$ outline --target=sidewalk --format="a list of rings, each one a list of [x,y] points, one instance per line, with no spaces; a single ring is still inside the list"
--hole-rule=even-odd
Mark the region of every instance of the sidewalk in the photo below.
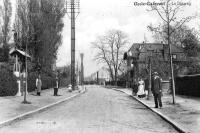
[[[132,96],[135,98],[139,101],[143,103],[144,105],[148,106],[151,110],[155,112],[162,117],[166,118],[172,125],[174,124],[178,126],[180,128],[182,128],[183,132],[198,133],[200,133],[200,98],[191,97],[176,95],[175,100],[176,98],[176,103],[174,106],[172,103],[172,96],[164,92],[164,96],[162,97],[163,107],[162,109],[158,109],[154,108],[155,104],[154,106],[153,96],[148,100],[145,98],[140,99],[135,96]],[[115,89],[123,92],[129,95],[132,95],[132,93],[131,89],[119,88],[113,88]]]
[[[72,92],[68,92],[67,88],[60,88],[58,91],[58,96],[53,96],[53,89],[42,90],[41,95],[42,96],[36,96],[34,92],[29,93],[27,96],[27,101],[31,102],[31,104],[22,104],[24,97],[22,96],[19,97],[15,96],[0,97],[0,126],[4,125],[7,121],[9,121],[8,123],[14,119],[16,118],[25,117],[22,115],[26,115],[40,111],[41,107],[43,109],[48,108],[48,106],[52,106],[57,103],[69,99],[67,98],[71,98],[79,94],[80,94],[79,90],[76,90]],[[81,92],[84,92],[83,88],[82,90],[81,88]]]

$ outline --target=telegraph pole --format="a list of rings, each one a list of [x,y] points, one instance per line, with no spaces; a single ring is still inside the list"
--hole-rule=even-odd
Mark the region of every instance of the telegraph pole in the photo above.
[[[75,21],[74,6],[74,0],[71,0],[71,78],[72,90],[76,89],[75,88]]]
[[[81,12],[79,11],[80,7],[79,8],[80,3],[79,0],[67,0],[66,5],[67,3],[66,7],[68,15],[71,20],[71,80],[72,90],[76,89],[75,88],[75,20],[78,15]]]

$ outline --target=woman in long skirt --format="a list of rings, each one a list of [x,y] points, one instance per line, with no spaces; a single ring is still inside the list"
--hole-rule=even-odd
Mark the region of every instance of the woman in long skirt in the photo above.
[[[143,78],[140,78],[138,84],[139,84],[138,89],[137,95],[140,99],[141,98],[145,97],[145,93],[144,89],[145,85],[143,80],[141,79]]]

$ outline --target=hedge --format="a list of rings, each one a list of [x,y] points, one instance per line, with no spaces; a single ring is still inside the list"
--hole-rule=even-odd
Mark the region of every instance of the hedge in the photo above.
[[[0,96],[12,96],[16,95],[16,94],[18,90],[17,78],[14,75],[12,71],[12,69],[11,71],[8,63],[8,65],[3,64],[5,65],[0,65]],[[51,74],[43,73],[41,75],[42,85],[42,90],[52,88],[55,86],[55,75]],[[36,83],[37,73],[35,72],[29,72],[28,75],[28,92],[35,91],[36,87]],[[24,86],[22,83],[21,85],[21,89],[22,91]]]
[[[122,87],[126,87],[126,81],[120,80],[121,81],[117,81],[117,86]],[[115,81],[108,81],[107,80],[106,85],[110,85],[114,86],[115,85]]]
[[[190,96],[198,96],[199,98],[200,94],[200,75],[186,75],[188,76],[178,77],[177,77],[175,81],[176,85],[175,83],[176,87],[176,93],[178,94]]]
[[[43,73],[41,74],[42,86],[42,90],[52,88],[54,87],[55,77],[52,75],[47,74]],[[36,88],[36,82],[37,74],[36,72],[32,72],[28,74],[28,91],[30,92],[35,90]]]
[[[59,86],[61,87],[65,87],[69,85],[70,83],[70,78],[68,77],[69,78],[60,77]]]
[[[15,76],[14,75],[10,69],[9,71],[9,65],[4,66],[2,67],[1,65],[0,72],[0,96],[12,96],[16,95],[18,86],[17,85],[17,80]]]
[[[3,47],[1,48],[0,49],[0,62],[7,62],[9,58],[9,48],[7,47]]]

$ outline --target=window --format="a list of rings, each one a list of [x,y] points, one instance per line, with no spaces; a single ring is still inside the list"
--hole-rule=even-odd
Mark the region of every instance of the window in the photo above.
[[[172,54],[172,59],[177,59],[177,55],[176,54]]]

